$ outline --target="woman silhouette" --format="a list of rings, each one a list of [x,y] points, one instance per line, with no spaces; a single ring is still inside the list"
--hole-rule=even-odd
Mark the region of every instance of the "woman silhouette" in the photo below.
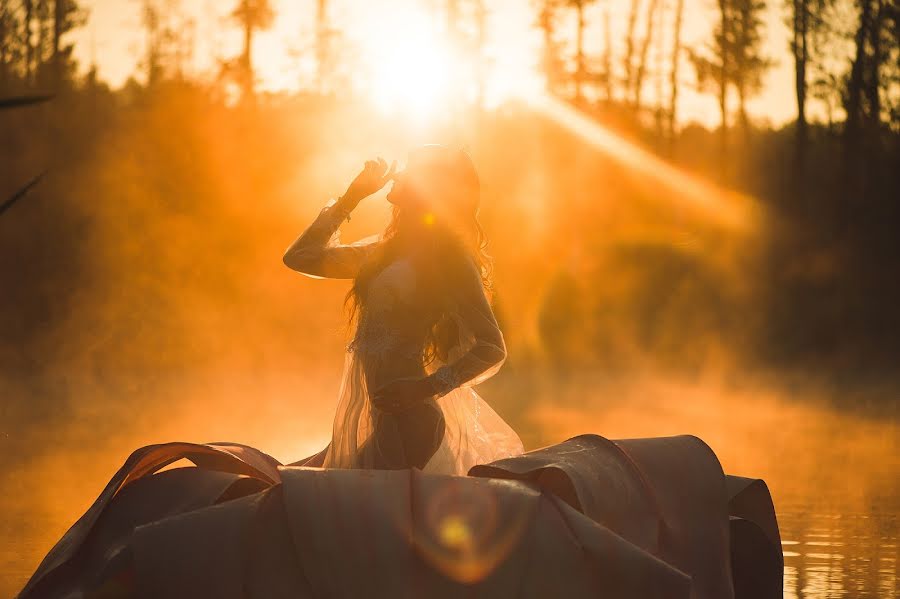
[[[477,220],[478,179],[467,155],[435,145],[412,151],[407,169],[399,174],[382,160],[369,162],[342,197],[328,204],[283,256],[287,266],[311,276],[353,279],[348,301],[353,325],[331,444],[316,456],[286,466],[258,449],[236,443],[161,443],[134,450],[91,506],[48,553],[18,597],[361,597],[464,596],[519,597],[525,589],[532,596],[704,599],[782,596],[781,544],[771,500],[762,481],[726,476],[711,449],[693,436],[614,441],[587,434],[521,456],[521,440],[471,387],[496,372],[506,357],[504,341],[487,299],[490,270]],[[344,246],[337,238],[338,227],[362,199],[382,188],[391,179],[394,217],[381,237]],[[351,471],[334,469],[420,469],[435,473]],[[195,466],[176,467],[185,458]]]
[[[504,339],[485,295],[490,291],[490,260],[484,250],[485,239],[477,219],[480,181],[467,153],[432,144],[410,152],[407,168],[401,173],[381,159],[369,161],[341,198],[330,202],[284,254],[284,263],[292,269],[316,278],[353,279],[353,285],[347,296],[354,333],[349,344],[330,445],[305,464],[342,468],[402,469],[414,467],[433,472],[465,474],[471,466],[523,452],[520,438],[470,387],[494,375],[506,358]],[[394,184],[386,198],[394,205],[392,220],[382,235],[351,244],[340,244],[339,227],[361,200],[383,188],[391,180]]]

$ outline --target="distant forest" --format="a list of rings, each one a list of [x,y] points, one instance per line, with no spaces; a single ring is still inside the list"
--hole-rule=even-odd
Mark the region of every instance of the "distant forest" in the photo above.
[[[687,48],[680,42],[684,0],[610,0],[588,14],[589,0],[545,0],[530,3],[544,46],[538,61],[548,94],[684,170],[755,199],[763,207],[765,223],[752,252],[735,251],[726,269],[678,245],[636,240],[637,223],[666,217],[647,213],[645,198],[655,194],[606,164],[548,123],[534,123],[523,109],[486,108],[474,97],[436,134],[458,125],[471,132],[472,149],[488,183],[483,214],[498,267],[497,313],[512,324],[529,308],[527,276],[543,276],[533,311],[542,360],[552,367],[626,371],[636,355],[666,369],[699,370],[724,350],[743,367],[823,378],[836,385],[900,386],[900,59],[900,5],[889,0],[790,0],[776,7],[759,0],[719,0],[706,44]],[[69,368],[89,369],[122,358],[137,372],[222,359],[223,326],[246,345],[292,347],[274,337],[302,336],[308,324],[278,286],[279,254],[305,223],[279,215],[304,180],[313,191],[301,210],[309,217],[366,156],[379,132],[399,144],[401,124],[374,115],[354,81],[352,59],[343,54],[340,24],[330,20],[327,0],[315,2],[309,52],[317,67],[315,77],[294,94],[258,92],[253,39],[279,17],[268,0],[236,0],[230,25],[243,33],[243,49],[234,57],[219,57],[214,76],[192,76],[193,25],[177,0],[136,1],[145,35],[137,71],[121,89],[111,89],[92,67],[75,63],[71,35],[91,18],[76,0],[0,0],[0,274],[0,361],[6,374],[48,380]],[[745,103],[762,89],[774,58],[763,55],[765,10],[783,10],[791,34],[784,47],[795,68],[796,120],[777,129],[748,116]],[[489,1],[450,0],[440,5],[448,36],[464,46],[476,67],[488,28]],[[678,120],[679,89],[686,81],[718,99],[720,125],[712,130]],[[516,199],[534,195],[545,197],[540,236],[521,242],[528,208]],[[588,15],[606,14],[604,53],[591,56],[584,51]],[[528,336],[512,332],[512,363],[534,358]],[[625,44],[610,41],[609,12],[628,14]],[[711,234],[705,253],[722,255],[729,246],[726,234]],[[231,319],[261,312],[250,332]],[[564,37],[561,22],[575,18],[575,39]],[[599,200],[613,197],[624,200],[615,211]],[[524,183],[526,169],[543,173]],[[528,160],[504,164],[503,154]]]

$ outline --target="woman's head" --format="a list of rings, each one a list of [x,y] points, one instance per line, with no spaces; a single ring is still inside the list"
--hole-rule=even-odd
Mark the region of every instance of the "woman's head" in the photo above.
[[[470,157],[462,150],[453,150],[441,145],[425,145],[410,152],[406,168],[394,176],[393,186],[387,196],[388,201],[395,205],[395,212],[405,217],[400,225],[411,224],[440,225],[462,233],[477,215],[480,197],[480,188],[478,176]]]
[[[423,283],[417,286],[423,302],[437,305],[447,296],[447,287],[460,284],[461,263],[472,261],[478,266],[486,292],[491,288],[491,259],[485,250],[486,240],[477,217],[480,198],[479,179],[473,163],[466,152],[437,145],[426,145],[411,151],[406,168],[394,176],[394,184],[387,197],[394,206],[392,219],[385,231],[379,248],[362,267],[347,298],[351,306],[351,318],[363,307],[369,285],[380,272],[395,259],[403,255],[411,256]]]

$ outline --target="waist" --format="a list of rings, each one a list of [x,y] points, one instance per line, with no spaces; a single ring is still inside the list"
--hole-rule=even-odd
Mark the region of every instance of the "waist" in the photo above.
[[[370,392],[398,379],[424,377],[427,373],[420,358],[392,357],[386,360],[382,359],[369,361],[363,357],[363,368],[366,378],[366,385]]]

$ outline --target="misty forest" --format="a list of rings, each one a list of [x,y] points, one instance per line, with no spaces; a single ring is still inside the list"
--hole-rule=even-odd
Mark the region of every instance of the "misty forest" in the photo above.
[[[900,9],[893,0],[521,0],[537,51],[521,59],[528,74],[497,90],[505,71],[494,55],[503,15],[489,0],[407,2],[443,40],[443,54],[426,53],[404,73],[371,67],[372,51],[344,29],[345,3],[230,0],[225,15],[205,17],[179,0],[134,0],[133,70],[121,85],[108,82],[98,67],[103,51],[81,51],[101,3],[78,0],[0,0],[0,451],[1,455],[0,594],[17,591],[49,546],[93,500],[102,484],[134,446],[171,440],[247,442],[287,461],[305,456],[328,440],[348,323],[345,281],[313,281],[286,270],[280,256],[329,199],[340,195],[365,161],[379,155],[402,161],[411,147],[431,141],[468,149],[482,177],[481,218],[494,262],[493,306],[508,344],[509,360],[482,393],[532,449],[588,430],[614,438],[695,433],[715,448],[727,470],[764,476],[772,490],[784,539],[800,539],[821,524],[818,514],[845,514],[841,522],[828,521],[831,539],[864,539],[850,560],[785,546],[785,597],[886,597],[897,589],[900,288]],[[300,66],[296,80],[280,87],[261,75],[267,56],[262,36],[299,14],[289,54]],[[793,116],[778,123],[753,107],[777,66],[790,66],[793,85],[780,91]],[[340,234],[347,241],[383,230],[390,207],[378,197],[365,200]],[[703,121],[682,116],[689,93],[715,107]],[[199,44],[200,26],[226,31],[235,44]],[[690,4],[702,5],[708,19],[686,19]],[[696,44],[681,33],[688,24],[704,33]]]

